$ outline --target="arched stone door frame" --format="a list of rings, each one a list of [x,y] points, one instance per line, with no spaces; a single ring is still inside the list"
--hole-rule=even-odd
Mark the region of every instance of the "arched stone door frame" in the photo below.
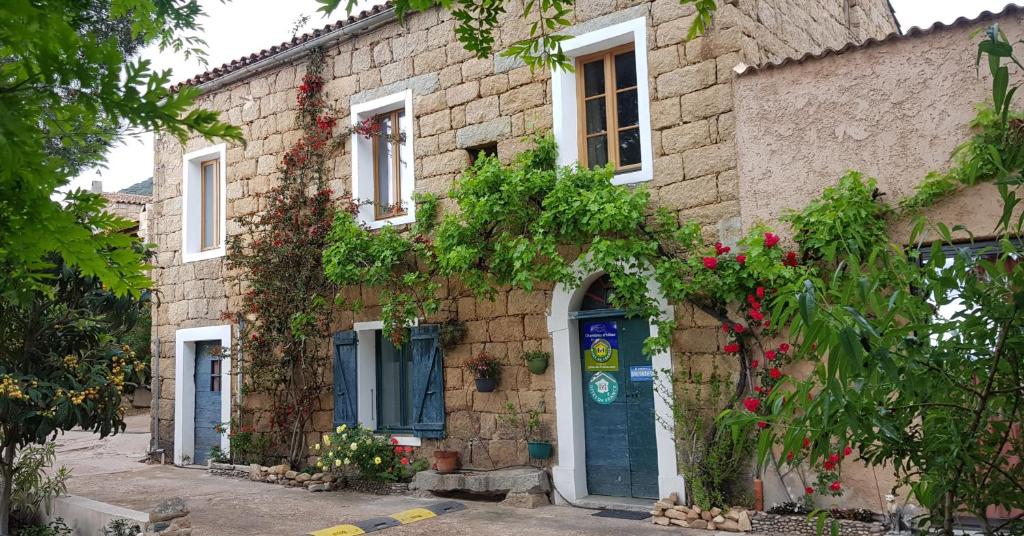
[[[556,414],[557,460],[552,470],[554,484],[563,499],[573,502],[588,496],[586,474],[586,454],[584,436],[582,377],[578,322],[572,315],[580,309],[585,294],[590,285],[603,276],[604,272],[595,272],[584,278],[578,288],[568,288],[560,284],[554,289],[547,322],[552,342],[552,358],[555,382]],[[656,394],[655,400],[659,495],[665,497],[674,492],[684,497],[684,479],[678,472],[675,442],[671,431],[660,423],[672,421],[672,411],[666,400]],[[648,293],[657,303],[664,317],[673,318],[673,307],[667,303],[656,281],[651,277],[648,281]],[[673,369],[671,351],[667,350],[652,356],[652,367],[657,371]],[[669,381],[663,375],[657,375],[655,387],[658,393]],[[652,323],[650,329],[652,335],[658,335],[658,326]]]

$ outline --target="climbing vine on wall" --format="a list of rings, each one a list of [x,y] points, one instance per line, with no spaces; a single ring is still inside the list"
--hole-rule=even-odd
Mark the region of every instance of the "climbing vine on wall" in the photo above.
[[[266,413],[258,422],[268,426],[283,454],[295,465],[300,465],[308,450],[306,442],[312,414],[321,408],[323,397],[330,392],[330,351],[328,346],[329,326],[336,286],[325,277],[321,257],[333,221],[338,211],[351,210],[349,204],[335,202],[327,185],[326,163],[338,144],[334,131],[337,122],[324,100],[322,71],[324,63],[322,52],[318,48],[311,53],[306,73],[296,94],[299,110],[297,121],[303,135],[284,155],[280,162],[278,184],[267,192],[255,195],[261,211],[238,218],[241,229],[229,242],[227,264],[242,292],[240,307],[227,316],[245,320],[236,349],[241,351],[245,361],[244,390],[247,396],[257,396],[268,403],[259,408]]]

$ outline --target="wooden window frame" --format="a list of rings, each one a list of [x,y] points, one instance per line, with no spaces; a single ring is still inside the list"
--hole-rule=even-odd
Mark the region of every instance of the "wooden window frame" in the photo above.
[[[385,207],[381,202],[379,187],[379,160],[378,156],[382,139],[381,134],[372,137],[373,178],[374,200],[374,220],[380,220],[405,215],[407,211],[402,202],[401,180],[402,176],[401,161],[401,131],[399,118],[404,109],[399,108],[386,112],[377,114],[373,117],[379,124],[382,118],[389,118],[391,122],[391,136],[387,141],[393,150],[391,156],[394,169],[391,179],[391,186],[394,198],[398,201],[394,204],[389,204]]]
[[[200,208],[199,250],[204,252],[220,248],[220,157],[200,162],[199,184],[200,196]],[[213,243],[207,246],[203,243],[207,224],[206,217],[206,207],[209,202],[213,202],[213,216],[212,229]],[[212,179],[214,183],[213,188],[213,199],[208,199],[205,186],[206,176],[205,171],[208,166],[214,170]]]
[[[638,99],[646,97],[639,94],[639,69],[637,69],[637,84],[626,88],[617,89],[614,62],[614,56],[630,51],[635,51],[634,42],[579,57],[575,62],[576,71],[576,84],[578,119],[577,137],[580,165],[585,168],[589,168],[587,144],[587,139],[604,134],[607,138],[608,162],[614,165],[616,173],[632,172],[641,169],[643,161],[627,166],[620,165],[619,138],[621,130],[618,126],[618,94],[631,90],[638,91]],[[605,88],[603,94],[588,98],[585,95],[585,85],[583,65],[599,59],[603,60]],[[604,131],[592,134],[586,133],[586,101],[604,97],[606,105],[606,123]],[[625,129],[641,129],[639,121],[636,126],[630,126]]]

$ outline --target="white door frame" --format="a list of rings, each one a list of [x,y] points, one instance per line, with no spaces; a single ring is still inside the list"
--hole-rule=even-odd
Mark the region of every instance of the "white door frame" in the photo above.
[[[188,465],[183,461],[187,455],[190,465],[194,460],[195,440],[194,436],[195,420],[195,380],[196,342],[207,341],[220,341],[220,345],[230,351],[231,347],[231,325],[177,329],[175,349],[174,452],[173,460],[176,465]],[[229,429],[231,416],[231,393],[232,389],[230,353],[225,353],[221,361],[221,420]],[[221,450],[228,455],[230,446],[228,438],[228,428],[221,437]]]
[[[556,405],[557,449],[557,461],[552,470],[554,484],[559,493],[568,501],[574,502],[588,495],[586,480],[586,462],[581,363],[580,356],[578,322],[570,317],[570,313],[579,310],[585,293],[591,284],[604,274],[600,272],[585,277],[578,288],[570,290],[559,284],[553,292],[550,312],[547,320],[552,342]],[[656,394],[669,386],[669,379],[663,374],[655,374],[655,420],[658,463],[658,483],[660,496],[665,497],[674,492],[684,498],[684,479],[678,472],[675,442],[671,432],[661,422],[672,423],[672,412],[668,402]],[[664,318],[674,318],[673,308],[664,298],[657,282],[650,278],[648,284],[648,292],[657,302]],[[656,371],[673,369],[670,351],[666,350],[652,356],[652,368]],[[658,326],[650,323],[651,335],[658,335]]]

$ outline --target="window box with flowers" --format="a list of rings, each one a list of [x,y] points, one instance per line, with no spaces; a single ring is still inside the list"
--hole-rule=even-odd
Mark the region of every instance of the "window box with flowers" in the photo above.
[[[474,374],[477,391],[483,393],[492,392],[496,389],[500,375],[501,367],[498,359],[484,352],[481,352],[466,362],[465,366],[468,372]]]

